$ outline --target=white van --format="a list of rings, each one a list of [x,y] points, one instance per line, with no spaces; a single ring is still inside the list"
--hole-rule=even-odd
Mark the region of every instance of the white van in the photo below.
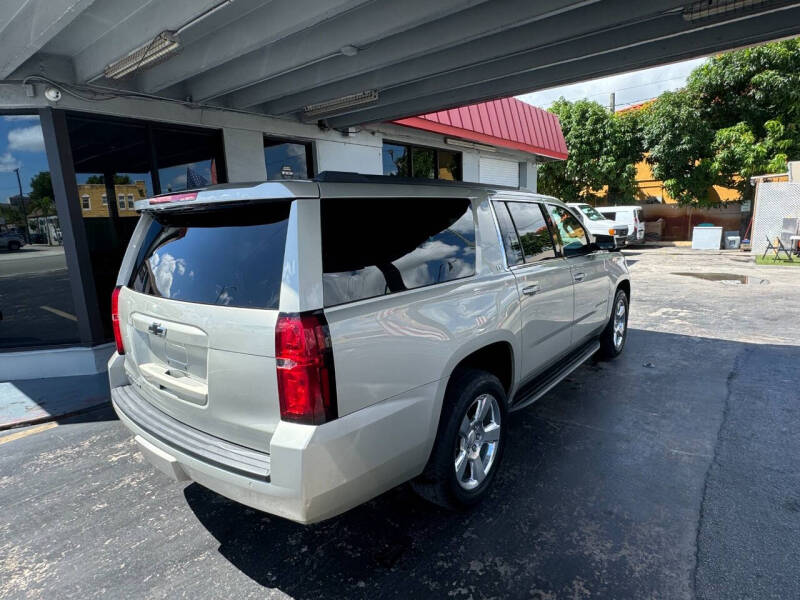
[[[595,209],[611,220],[629,225],[628,242],[630,243],[643,242],[645,238],[645,226],[642,217],[642,210],[641,206],[635,205],[627,205],[623,206],[609,206],[597,207]]]

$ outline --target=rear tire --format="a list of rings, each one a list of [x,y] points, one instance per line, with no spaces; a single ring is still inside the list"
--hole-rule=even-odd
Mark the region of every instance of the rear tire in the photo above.
[[[507,424],[505,391],[498,378],[487,372],[474,369],[463,369],[453,375],[446,391],[437,435],[429,461],[423,473],[411,483],[414,490],[426,500],[449,509],[459,509],[471,506],[481,501],[488,493],[501,462],[505,444]]]
[[[8,250],[14,252],[12,251],[16,251],[20,249],[20,243],[16,241],[10,241],[8,244]]]
[[[628,327],[627,328],[629,303],[627,293],[622,289],[618,289],[615,295],[612,311],[608,324],[601,334],[600,339],[601,347],[598,354],[602,360],[610,360],[615,358],[621,354],[624,348],[627,337]]]

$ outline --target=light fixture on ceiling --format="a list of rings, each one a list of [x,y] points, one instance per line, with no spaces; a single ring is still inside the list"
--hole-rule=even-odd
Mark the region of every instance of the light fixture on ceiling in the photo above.
[[[303,110],[303,116],[309,118],[325,115],[330,115],[352,107],[368,104],[377,101],[379,97],[378,90],[367,90],[357,93],[344,96],[323,102],[306,105]]]
[[[496,152],[496,148],[493,146],[469,141],[463,140],[456,138],[450,138],[445,138],[445,143],[449,145],[454,146],[484,151],[487,152]]]
[[[694,21],[740,10],[756,7],[762,5],[767,4],[769,0],[701,0],[692,3],[685,7],[682,12],[683,19],[687,21]]]
[[[163,31],[147,43],[132,51],[122,58],[105,67],[104,74],[106,78],[115,79],[121,79],[143,68],[152,66],[166,59],[177,51],[180,46],[180,42],[176,33],[171,31]]]
[[[355,55],[359,52],[359,48],[352,45],[346,45],[341,47],[340,51],[342,55],[350,57]]]

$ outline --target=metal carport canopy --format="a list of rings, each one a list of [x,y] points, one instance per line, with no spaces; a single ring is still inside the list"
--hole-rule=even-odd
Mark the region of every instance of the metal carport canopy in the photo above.
[[[143,0],[21,0],[18,9],[0,15],[0,78],[15,81],[43,73],[66,84],[90,84],[308,121],[322,120],[336,128],[403,118],[543,88],[718,52],[800,33],[800,1],[776,0],[579,0],[327,0]],[[105,79],[103,68],[152,41],[162,31],[177,32],[179,51],[157,64],[140,68],[132,77],[119,80]],[[309,112],[306,107],[354,94],[366,94],[371,101]]]

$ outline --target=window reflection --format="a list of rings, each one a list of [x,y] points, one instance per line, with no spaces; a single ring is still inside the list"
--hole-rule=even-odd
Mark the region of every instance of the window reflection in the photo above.
[[[475,226],[470,201],[458,199],[402,199],[391,205],[370,199],[349,200],[322,201],[323,287],[325,305],[329,306],[449,281],[473,275],[475,271]]]
[[[292,141],[278,140],[267,138],[265,142],[264,155],[268,180],[295,179],[307,179],[313,176],[311,165],[311,148],[310,144]]]
[[[539,204],[535,203],[507,202],[507,205],[517,229],[523,252],[527,263],[535,262],[555,257],[555,252],[552,237],[543,213]]]
[[[456,181],[462,181],[462,156],[460,152],[388,142],[383,143],[382,152],[383,174],[388,176],[409,177],[424,179],[438,179]]]
[[[0,115],[0,313],[0,349],[47,345],[73,344],[79,341],[76,316],[62,241],[61,232],[39,118],[35,115]]]
[[[555,205],[548,204],[547,207],[561,239],[565,256],[580,254],[587,251],[589,242],[585,231],[582,225],[575,216],[566,209]]]

